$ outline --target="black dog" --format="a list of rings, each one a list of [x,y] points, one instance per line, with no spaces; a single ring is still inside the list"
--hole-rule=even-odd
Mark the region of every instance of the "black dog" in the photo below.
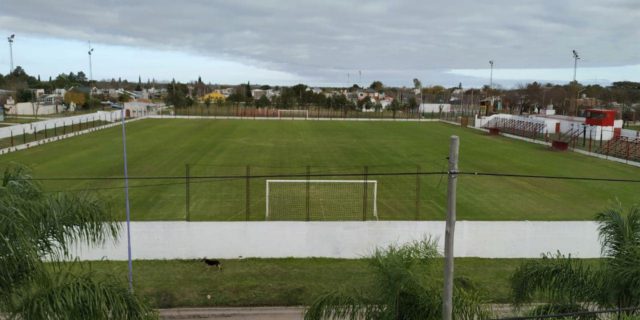
[[[217,267],[218,271],[222,269],[222,265],[220,261],[215,259],[210,259],[204,258],[202,261],[208,266],[213,267]]]

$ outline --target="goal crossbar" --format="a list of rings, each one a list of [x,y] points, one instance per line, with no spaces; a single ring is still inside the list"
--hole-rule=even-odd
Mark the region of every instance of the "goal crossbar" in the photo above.
[[[270,184],[275,183],[286,183],[301,184],[324,183],[351,184],[363,185],[372,186],[372,212],[374,217],[378,220],[377,207],[377,180],[314,180],[310,179],[300,180],[274,179],[267,179],[266,182],[266,189],[265,196],[266,204],[265,219],[269,221],[270,213]]]

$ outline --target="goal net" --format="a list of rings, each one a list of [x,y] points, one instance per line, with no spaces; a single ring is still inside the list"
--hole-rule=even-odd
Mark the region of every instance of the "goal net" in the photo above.
[[[278,112],[278,117],[281,118],[303,118],[307,119],[309,114],[309,110],[297,110],[279,109]]]
[[[291,220],[312,221],[335,220],[377,220],[377,181],[373,180],[266,180],[266,220]]]

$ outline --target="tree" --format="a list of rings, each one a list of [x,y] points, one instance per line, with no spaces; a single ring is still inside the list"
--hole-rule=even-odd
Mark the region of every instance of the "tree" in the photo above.
[[[165,99],[166,104],[171,105],[177,108],[181,108],[187,106],[187,101],[188,87],[184,84],[172,80],[172,81],[167,87],[167,96]]]
[[[262,95],[256,102],[256,107],[261,108],[270,106],[271,103],[268,98],[264,95]]]
[[[384,88],[384,86],[382,82],[380,81],[373,81],[369,87],[377,92],[382,92]]]
[[[72,90],[65,93],[64,98],[64,100],[65,104],[69,105],[73,103],[77,106],[81,106],[85,104],[86,100],[86,97],[84,93],[77,91]]]
[[[327,293],[319,297],[310,305],[305,314],[305,320],[334,319],[442,319],[441,283],[432,281],[424,275],[424,268],[431,266],[438,256],[436,242],[428,239],[398,247],[391,246],[383,250],[377,249],[373,255],[368,259],[368,264],[374,273],[373,285],[366,290],[341,289]],[[489,312],[485,309],[479,296],[473,289],[463,286],[459,278],[455,286],[454,303],[454,319],[485,319],[489,317]]]
[[[16,98],[17,102],[29,102],[33,100],[35,98],[32,90],[28,89],[24,88],[26,89],[18,89],[16,93]]]
[[[395,120],[397,111],[401,108],[401,104],[399,101],[398,97],[397,97],[392,100],[392,101],[387,108],[391,110],[393,114],[393,117]]]
[[[535,314],[579,311],[583,311],[595,306],[601,308],[640,307],[640,253],[640,207],[634,205],[626,211],[619,204],[596,215],[602,255],[598,267],[590,267],[581,261],[559,253],[555,255],[543,255],[543,259],[524,262],[514,273],[511,280],[513,298],[516,305],[530,301],[538,294],[546,298],[548,304],[538,307],[531,312]]]
[[[148,319],[156,317],[151,309],[138,298],[129,292],[124,284],[112,277],[96,277],[82,262],[62,263],[62,259],[69,258],[73,242],[80,241],[99,246],[110,237],[118,236],[119,227],[114,214],[99,200],[87,193],[45,193],[22,167],[7,168],[2,177],[0,188],[0,234],[3,240],[0,244],[0,311],[13,319]],[[50,262],[44,263],[45,258]]]
[[[123,103],[125,103],[131,101],[131,97],[130,95],[126,93],[123,93],[118,96],[118,102]]]
[[[416,78],[413,79],[414,89],[421,89],[422,85],[420,80]]]

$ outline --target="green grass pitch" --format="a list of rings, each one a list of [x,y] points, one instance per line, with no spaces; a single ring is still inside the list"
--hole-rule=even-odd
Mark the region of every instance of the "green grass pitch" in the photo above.
[[[640,170],[634,167],[568,152],[554,152],[543,146],[501,137],[489,136],[477,131],[440,123],[328,121],[209,120],[149,119],[127,124],[129,173],[133,176],[185,176],[185,164],[190,164],[191,176],[245,175],[247,164],[252,175],[305,174],[308,169],[313,174],[362,173],[366,164],[369,172],[368,179],[378,181],[378,214],[381,220],[444,219],[446,198],[446,177],[438,175],[426,176],[376,176],[376,173],[401,172],[415,172],[418,164],[422,171],[446,171],[450,135],[460,135],[460,171],[470,171],[640,179]],[[617,200],[629,205],[638,201],[638,184],[626,183],[467,176],[460,176],[458,184],[458,220],[590,220],[597,211]],[[121,127],[109,129],[1,156],[0,164],[21,163],[31,168],[35,177],[117,177],[123,175]],[[265,220],[265,179],[228,178],[224,179],[192,179],[190,185],[190,210],[192,220]],[[172,180],[134,180],[130,182],[132,220],[185,220],[185,179]],[[106,198],[116,211],[123,213],[123,180],[101,180],[97,181],[43,181],[43,185],[48,191],[91,189]],[[359,176],[349,177],[339,176],[313,179],[363,179]]]

